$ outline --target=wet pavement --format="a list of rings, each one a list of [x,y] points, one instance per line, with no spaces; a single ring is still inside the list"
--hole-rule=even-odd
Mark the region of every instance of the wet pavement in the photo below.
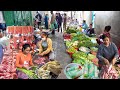
[[[68,65],[71,61],[71,60],[70,56],[66,53],[66,49],[63,38],[63,33],[59,32],[56,31],[55,35],[50,35],[50,39],[51,38],[53,42],[53,46],[55,53],[55,58],[58,62],[59,60],[60,65],[61,63],[62,68],[63,68],[61,73],[58,77],[58,79],[67,79],[64,73],[64,69],[66,65]]]

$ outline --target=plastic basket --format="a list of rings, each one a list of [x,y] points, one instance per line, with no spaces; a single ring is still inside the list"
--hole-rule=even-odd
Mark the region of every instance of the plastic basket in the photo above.
[[[75,66],[82,66],[79,64],[75,63],[71,63],[67,65],[64,70],[64,74],[66,75],[67,79],[73,79],[68,75],[67,74],[67,68]]]

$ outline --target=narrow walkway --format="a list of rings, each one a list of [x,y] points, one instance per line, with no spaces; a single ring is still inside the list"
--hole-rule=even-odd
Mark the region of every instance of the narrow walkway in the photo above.
[[[55,51],[55,59],[59,61],[63,69],[62,68],[62,72],[59,76],[58,79],[66,79],[66,76],[64,74],[64,70],[65,66],[71,62],[71,58],[69,56],[66,52],[66,49],[63,38],[63,34],[59,32],[56,31],[55,35],[53,36],[51,36],[51,38],[53,42],[53,47]]]

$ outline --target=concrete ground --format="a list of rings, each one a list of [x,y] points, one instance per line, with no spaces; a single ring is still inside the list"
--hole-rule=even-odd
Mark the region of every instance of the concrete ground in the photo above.
[[[67,65],[71,62],[71,58],[70,57],[66,52],[65,49],[66,51],[66,49],[63,38],[63,33],[59,32],[56,31],[55,35],[50,35],[51,38],[53,42],[53,46],[55,53],[55,58],[58,62],[59,60],[60,65],[61,63],[62,68],[63,68],[61,73],[58,77],[58,79],[67,79],[64,73],[64,69],[66,65]]]

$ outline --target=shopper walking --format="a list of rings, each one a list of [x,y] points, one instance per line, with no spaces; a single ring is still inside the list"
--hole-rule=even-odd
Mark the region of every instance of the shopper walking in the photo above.
[[[52,33],[54,36],[55,32],[55,24],[56,18],[52,10],[51,12],[51,16],[52,14],[51,19],[51,23],[50,21]]]
[[[41,25],[42,20],[42,16],[38,11],[37,14],[35,17],[38,27],[38,29]]]
[[[46,14],[44,19],[45,23],[45,27],[47,30],[49,25],[48,24],[49,19],[48,14]]]
[[[63,29],[66,30],[67,18],[66,12],[64,15],[63,22]]]
[[[58,33],[60,28],[62,33],[62,26],[61,28],[62,22],[62,17],[60,13],[58,13]]]

